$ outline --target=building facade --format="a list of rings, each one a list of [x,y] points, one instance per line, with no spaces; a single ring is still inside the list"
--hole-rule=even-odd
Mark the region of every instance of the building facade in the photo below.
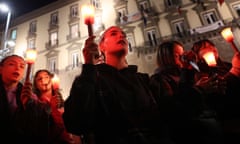
[[[217,0],[59,0],[55,2],[19,17],[12,19],[8,34],[8,40],[14,41],[15,46],[7,45],[7,51],[0,50],[0,55],[3,57],[12,53],[25,56],[27,49],[35,49],[37,52],[37,58],[33,66],[32,75],[39,69],[47,69],[59,76],[60,80],[60,86],[65,99],[67,98],[73,81],[76,76],[81,73],[81,66],[83,62],[82,50],[86,39],[88,35],[87,27],[81,14],[81,6],[88,4],[92,4],[95,8],[95,17],[93,27],[94,34],[97,42],[102,31],[113,25],[118,25],[126,32],[129,43],[129,54],[127,58],[129,64],[133,64],[138,65],[140,71],[152,74],[156,67],[156,51],[157,47],[162,41],[171,39],[182,42],[186,50],[189,50],[194,42],[206,38],[212,40],[216,45],[222,58],[227,61],[231,61],[233,55],[233,51],[230,44],[225,41],[220,33],[223,28],[227,27],[231,27],[234,35],[234,42],[240,48],[240,0],[225,0],[222,4]]]

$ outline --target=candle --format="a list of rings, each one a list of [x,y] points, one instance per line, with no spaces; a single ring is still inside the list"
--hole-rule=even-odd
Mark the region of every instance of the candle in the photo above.
[[[226,41],[230,43],[231,43],[231,47],[233,48],[234,52],[238,52],[239,51],[237,47],[234,42],[234,37],[232,31],[230,27],[228,27],[226,28],[221,31],[221,34]]]
[[[33,64],[35,62],[36,56],[37,55],[36,50],[32,49],[28,49],[26,52],[26,62],[29,64]]]
[[[59,89],[60,81],[57,75],[55,73],[52,79],[52,83],[54,90],[55,90]]]
[[[30,81],[30,76],[32,64],[34,64],[36,57],[37,53],[36,50],[32,49],[28,49],[26,52],[26,58],[27,66],[26,79],[24,80],[29,81]]]
[[[87,25],[89,24],[93,24],[94,22],[94,15],[95,11],[93,6],[91,5],[83,5],[82,8],[82,14],[84,19],[84,23]]]
[[[221,34],[226,41],[228,42],[232,42],[234,39],[233,34],[230,27],[223,29],[221,33]]]
[[[203,57],[206,62],[208,65],[209,66],[216,66],[217,62],[216,64],[216,60],[213,52],[208,52],[204,54]]]
[[[81,8],[84,21],[84,22],[88,27],[88,35],[91,36],[93,35],[92,25],[94,22],[94,15],[95,11],[93,6],[91,5],[83,5],[82,8]]]

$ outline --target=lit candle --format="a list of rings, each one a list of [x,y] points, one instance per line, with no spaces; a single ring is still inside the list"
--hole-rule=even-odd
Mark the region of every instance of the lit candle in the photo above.
[[[228,27],[224,29],[221,31],[221,34],[226,41],[230,43],[231,43],[232,49],[233,47],[234,52],[238,52],[239,51],[234,42],[234,37],[232,31],[230,27]]]
[[[26,58],[27,66],[26,79],[24,80],[29,81],[30,81],[30,76],[32,64],[34,64],[36,57],[37,53],[36,50],[32,49],[28,49],[26,52]]]
[[[93,6],[91,5],[83,5],[82,8],[81,8],[84,21],[84,22],[88,27],[88,35],[91,36],[93,35],[92,25],[94,22],[94,15],[95,11]]]
[[[58,90],[59,89],[60,81],[57,75],[55,73],[52,79],[52,83],[54,90]]]
[[[232,42],[234,39],[233,34],[230,27],[223,29],[221,33],[221,34],[226,41],[228,42]]]
[[[29,64],[33,64],[35,62],[36,56],[37,55],[36,50],[32,49],[28,49],[26,52],[26,62]]]
[[[208,52],[204,54],[203,57],[206,62],[208,65],[209,66],[216,66],[217,62],[216,64],[216,60],[213,52]]]

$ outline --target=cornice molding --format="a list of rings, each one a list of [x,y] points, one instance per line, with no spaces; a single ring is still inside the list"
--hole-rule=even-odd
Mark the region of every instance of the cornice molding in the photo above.
[[[47,13],[52,12],[55,10],[65,6],[72,3],[80,1],[78,0],[58,0],[58,1],[51,3],[38,9],[34,10],[30,12],[20,16],[12,19],[11,22],[10,27],[13,27],[20,24],[25,22],[29,20],[31,20],[35,18],[43,15]]]

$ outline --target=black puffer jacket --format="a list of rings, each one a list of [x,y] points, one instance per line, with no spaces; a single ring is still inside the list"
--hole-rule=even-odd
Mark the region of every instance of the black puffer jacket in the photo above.
[[[20,97],[22,86],[21,82],[18,84],[16,94],[16,98],[17,104],[18,106],[16,111],[13,115],[10,113],[10,109],[8,104],[7,95],[0,75],[0,117],[1,115],[0,122],[0,128],[2,132],[1,136],[0,134],[0,139],[10,144],[25,143],[29,143],[42,144],[46,143],[48,132],[49,107],[47,105],[43,104],[36,100],[31,101],[27,104],[26,109],[23,109],[23,106],[21,102]]]

